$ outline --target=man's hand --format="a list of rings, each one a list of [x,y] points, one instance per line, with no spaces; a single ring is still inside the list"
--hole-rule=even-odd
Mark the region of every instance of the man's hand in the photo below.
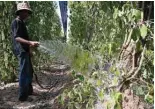
[[[35,41],[29,41],[29,45],[32,47],[38,47],[39,46],[39,42]]]

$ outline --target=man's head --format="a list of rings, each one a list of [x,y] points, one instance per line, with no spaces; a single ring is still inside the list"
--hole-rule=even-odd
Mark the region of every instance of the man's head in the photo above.
[[[23,2],[24,3],[19,3],[17,4],[17,8],[16,15],[20,16],[21,18],[25,20],[31,13],[32,15],[32,12],[29,5],[28,4]]]

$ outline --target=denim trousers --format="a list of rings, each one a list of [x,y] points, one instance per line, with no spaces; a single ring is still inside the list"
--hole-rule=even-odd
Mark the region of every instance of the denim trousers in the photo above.
[[[33,70],[31,59],[30,54],[27,52],[22,52],[18,55],[19,65],[19,97],[28,97],[29,93],[32,93],[33,89],[32,86]]]

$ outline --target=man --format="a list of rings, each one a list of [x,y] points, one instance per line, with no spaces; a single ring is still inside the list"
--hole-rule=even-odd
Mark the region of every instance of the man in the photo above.
[[[26,26],[24,22],[32,12],[28,4],[23,2],[24,3],[18,3],[17,5],[17,9],[16,13],[17,17],[12,21],[11,27],[13,43],[13,48],[14,54],[18,57],[20,69],[19,74],[19,101],[26,101],[28,97],[28,95],[32,95],[33,91],[32,85],[33,71],[32,65],[30,57],[31,52],[30,51],[30,47],[37,47],[39,44],[39,42],[35,41],[30,41],[29,38]]]

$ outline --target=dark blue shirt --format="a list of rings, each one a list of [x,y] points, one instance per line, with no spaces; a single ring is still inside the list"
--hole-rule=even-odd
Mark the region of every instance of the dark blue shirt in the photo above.
[[[15,55],[18,55],[22,52],[29,52],[29,45],[28,44],[24,44],[16,41],[15,38],[20,37],[26,40],[29,40],[29,38],[26,26],[23,20],[22,20],[18,18],[17,18],[13,20],[11,26],[12,37],[13,43],[13,50]]]

